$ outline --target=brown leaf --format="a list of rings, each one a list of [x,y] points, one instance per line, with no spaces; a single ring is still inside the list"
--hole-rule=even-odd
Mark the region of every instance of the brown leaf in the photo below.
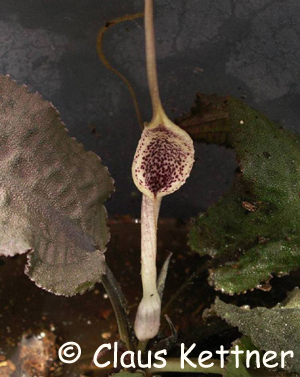
[[[93,153],[84,151],[83,146],[70,137],[55,108],[38,94],[30,94],[25,86],[20,87],[7,76],[0,76],[0,164],[1,168],[0,187],[0,253],[10,256],[30,250],[26,272],[37,285],[57,294],[72,295],[78,292],[82,293],[96,282],[101,280],[104,269],[104,253],[109,236],[106,224],[106,213],[103,203],[113,190],[113,184],[106,167],[102,166],[99,158]]]

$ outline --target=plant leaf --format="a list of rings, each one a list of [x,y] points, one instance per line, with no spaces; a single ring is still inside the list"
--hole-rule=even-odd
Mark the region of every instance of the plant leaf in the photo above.
[[[191,108],[191,113],[183,116],[183,117],[176,119],[176,123],[189,134],[194,141],[199,142],[203,142],[207,144],[216,144],[232,148],[230,115],[228,102],[226,97],[219,97],[214,94],[210,95],[205,95],[198,92],[195,102],[195,107]]]
[[[231,354],[227,357],[227,361],[228,363],[225,370],[224,377],[249,377],[253,376],[251,369],[247,369],[245,364],[246,362],[246,355],[245,353],[243,354],[238,356],[239,360],[239,366],[240,367],[236,368],[235,357],[235,355]],[[250,339],[250,338],[244,336],[233,343],[233,347],[237,345],[239,350],[246,352],[247,350],[252,351],[256,349],[256,348],[252,343]]]
[[[259,307],[252,309],[248,309],[240,308],[234,305],[227,304],[217,298],[215,305],[215,312],[233,326],[237,326],[243,334],[250,337],[253,344],[261,350],[267,351],[270,350],[275,351],[280,357],[280,352],[292,350],[295,353],[293,358],[288,356],[285,358],[286,370],[300,373],[300,329],[299,325],[300,319],[300,292],[299,288],[295,288],[289,295],[284,303],[271,309],[263,307]]]
[[[255,358],[251,359],[250,363],[250,368],[246,368],[246,353],[238,356],[239,360],[239,366],[240,367],[236,368],[235,361],[235,355],[231,354],[226,358],[228,363],[223,374],[223,377],[296,377],[300,375],[297,373],[290,373],[286,371],[273,369],[275,368],[270,369],[266,368],[261,362],[260,368],[256,368],[255,362]],[[248,350],[253,351],[258,349],[254,346],[249,337],[243,336],[242,338],[235,341],[232,348],[237,345],[239,350],[246,352]],[[263,357],[263,352],[260,352],[260,357]],[[254,361],[254,363],[251,362]]]
[[[299,137],[274,124],[260,113],[250,108],[239,100],[229,98],[228,103],[231,122],[231,134],[230,139],[235,149],[238,167],[231,190],[204,214],[200,215],[194,222],[190,235],[190,244],[192,249],[202,254],[208,254],[218,259],[222,266],[211,271],[211,281],[215,287],[228,293],[239,293],[255,287],[259,287],[260,283],[268,281],[274,273],[286,274],[292,269],[300,266],[300,224],[298,220],[300,213],[300,202],[299,198],[300,188],[300,158]]]
[[[102,166],[99,158],[93,153],[84,151],[83,146],[70,137],[55,108],[38,94],[30,94],[25,86],[20,87],[7,76],[0,76],[0,162],[1,166],[0,189],[0,253],[9,256],[32,250],[28,256],[27,274],[38,285],[56,294],[69,295],[83,292],[100,280],[105,270],[104,253],[109,234],[106,224],[106,212],[103,203],[113,191],[113,184],[106,167]]]

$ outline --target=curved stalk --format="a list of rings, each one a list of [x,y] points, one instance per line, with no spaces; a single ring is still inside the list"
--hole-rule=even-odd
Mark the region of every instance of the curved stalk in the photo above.
[[[103,51],[102,45],[104,33],[111,27],[124,21],[133,20],[137,18],[143,17],[145,15],[142,13],[138,13],[131,15],[126,15],[115,19],[106,23],[100,30],[97,37],[97,52],[100,59],[104,66],[111,71],[121,79],[127,87],[132,97],[134,106],[136,112],[139,125],[142,131],[144,127],[137,99],[134,90],[129,81],[125,76],[110,64]]]
[[[180,364],[181,363],[180,359],[176,358],[171,358],[166,360],[168,364],[163,368],[157,368],[153,367],[146,371],[146,376],[151,376],[154,374],[159,374],[167,372],[180,373],[192,373],[219,374],[223,375],[224,369],[221,368],[219,360],[211,359],[209,360],[208,365],[212,362],[215,364],[211,367],[207,368],[202,367],[198,365],[198,359],[189,359],[198,366],[194,368],[190,365],[186,363],[183,370]]]

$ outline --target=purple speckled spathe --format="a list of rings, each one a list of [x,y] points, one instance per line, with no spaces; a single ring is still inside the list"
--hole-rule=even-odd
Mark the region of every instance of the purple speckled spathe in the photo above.
[[[169,129],[165,126],[161,124],[153,129],[145,129],[140,140],[134,160],[134,176],[136,183],[151,192],[154,196],[161,195],[165,195],[173,192],[184,183],[191,169],[193,162],[193,145],[185,138]]]

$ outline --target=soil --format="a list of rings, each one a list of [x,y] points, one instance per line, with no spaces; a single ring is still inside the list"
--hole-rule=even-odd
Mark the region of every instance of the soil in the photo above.
[[[0,375],[16,377],[23,376],[72,376],[106,376],[115,371],[101,370],[92,365],[93,354],[101,344],[116,341],[118,337],[116,322],[110,302],[101,284],[97,284],[92,291],[69,298],[53,295],[37,287],[24,273],[26,255],[0,259]],[[231,328],[213,314],[206,316],[204,321],[202,315],[212,304],[216,296],[214,289],[207,284],[206,258],[202,258],[190,251],[187,245],[188,224],[174,219],[165,219],[159,221],[158,244],[158,266],[161,267],[169,252],[173,252],[164,294],[164,314],[168,314],[178,333],[178,343],[167,354],[173,357],[179,354],[181,341],[188,345],[196,342],[195,356],[202,350],[215,350],[222,344],[227,348],[239,335],[237,329]],[[110,220],[111,238],[106,255],[108,264],[119,282],[128,302],[132,321],[141,295],[140,270],[140,222],[127,216],[114,220]],[[242,305],[247,304],[253,306],[263,305],[271,307],[284,298],[287,291],[300,284],[299,272],[295,272],[289,277],[272,279],[272,291],[257,291],[240,296],[227,297],[220,295],[225,301]],[[72,340],[80,344],[82,352],[80,359],[75,364],[62,364],[57,357],[59,346]],[[169,336],[171,331],[164,320],[161,327],[162,336]],[[181,288],[188,279],[190,283]]]

